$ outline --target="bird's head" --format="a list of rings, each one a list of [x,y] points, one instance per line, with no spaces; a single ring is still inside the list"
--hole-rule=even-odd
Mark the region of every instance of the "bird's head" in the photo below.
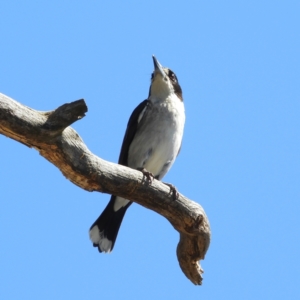
[[[182,91],[178,81],[177,77],[173,71],[167,68],[162,67],[162,66],[153,54],[154,70],[151,77],[151,84],[149,94],[149,98],[160,100],[164,100],[171,95],[174,94],[182,101],[183,101],[182,95]]]

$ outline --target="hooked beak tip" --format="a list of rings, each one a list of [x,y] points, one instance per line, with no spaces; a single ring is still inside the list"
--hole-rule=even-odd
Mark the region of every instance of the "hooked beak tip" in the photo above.
[[[159,72],[163,78],[166,76],[166,75],[161,64],[159,62],[154,55],[152,55],[154,66],[154,70],[155,72]]]

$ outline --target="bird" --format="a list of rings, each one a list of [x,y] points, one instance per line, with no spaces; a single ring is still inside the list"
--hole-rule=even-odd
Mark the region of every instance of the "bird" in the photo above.
[[[142,102],[135,108],[130,117],[128,122],[121,149],[118,163],[131,168],[142,171],[150,180],[154,178],[161,180],[170,169],[180,151],[183,135],[185,120],[185,112],[182,93],[177,77],[173,71],[168,68],[163,67],[153,54],[154,71],[151,76],[151,83],[149,91],[148,98]],[[126,211],[132,203],[131,201],[118,196],[112,195],[108,204],[96,221],[92,225],[89,231],[89,235],[94,247],[97,247],[99,252],[109,253],[113,250],[120,226]],[[170,184],[170,188],[176,194],[177,192],[175,187]]]

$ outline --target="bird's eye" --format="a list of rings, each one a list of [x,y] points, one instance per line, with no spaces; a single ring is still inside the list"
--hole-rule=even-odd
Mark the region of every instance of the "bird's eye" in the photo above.
[[[170,78],[172,82],[176,82],[176,77],[174,73],[173,72],[169,72],[169,78]]]

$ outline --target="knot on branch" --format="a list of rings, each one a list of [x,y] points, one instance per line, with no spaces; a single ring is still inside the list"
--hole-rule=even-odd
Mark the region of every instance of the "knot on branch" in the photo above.
[[[47,117],[46,122],[42,125],[41,129],[45,131],[45,133],[53,137],[59,135],[65,128],[69,126],[76,121],[84,117],[88,109],[85,103],[84,98],[70,103],[67,103],[59,107],[54,111],[43,113]]]

